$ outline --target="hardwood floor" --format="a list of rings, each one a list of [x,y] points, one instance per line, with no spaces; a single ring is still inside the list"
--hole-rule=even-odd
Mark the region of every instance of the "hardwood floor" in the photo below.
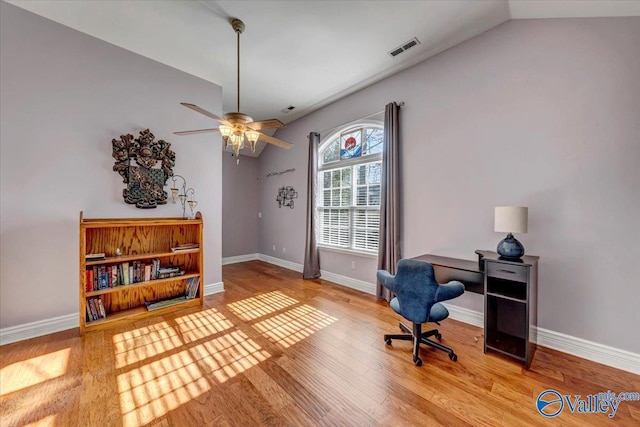
[[[583,397],[600,392],[640,392],[640,376],[539,347],[530,370],[526,372],[517,361],[482,351],[481,329],[448,319],[439,327],[445,344],[454,348],[459,360],[452,363],[444,352],[422,348],[423,366],[418,368],[412,363],[410,342],[395,341],[392,347],[384,345],[382,334],[397,331],[399,318],[385,303],[375,301],[374,297],[320,280],[304,281],[298,273],[258,261],[224,266],[225,293],[206,297],[204,310],[193,308],[82,337],[75,329],[0,347],[0,426],[48,425],[57,426],[245,426],[264,425],[320,426],[545,425],[593,426],[612,425],[640,425],[640,401],[622,402],[612,420],[604,414],[572,413],[566,408],[554,419],[546,419],[536,411],[536,396],[546,389]]]

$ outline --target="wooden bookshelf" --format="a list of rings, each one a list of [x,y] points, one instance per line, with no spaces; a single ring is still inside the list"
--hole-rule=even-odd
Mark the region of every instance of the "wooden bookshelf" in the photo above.
[[[197,213],[195,219],[170,218],[131,218],[97,219],[85,218],[80,211],[79,237],[80,241],[79,266],[80,285],[79,294],[79,303],[80,333],[84,333],[113,327],[151,316],[155,316],[193,306],[202,306],[204,301],[203,246],[203,221],[201,213]],[[87,270],[102,267],[108,268],[135,262],[150,265],[154,260],[159,260],[160,267],[176,266],[180,268],[185,274],[174,277],[144,280],[129,284],[98,288],[87,282]],[[185,295],[188,279],[199,278],[198,290],[195,299],[187,300],[183,303],[152,311],[147,310],[145,303]],[[87,312],[88,300],[97,298],[101,299],[107,317],[89,320]],[[170,248],[189,243],[198,243],[199,248],[173,252]],[[86,261],[86,254],[105,253],[105,259]],[[116,255],[116,248],[120,249],[121,255]]]

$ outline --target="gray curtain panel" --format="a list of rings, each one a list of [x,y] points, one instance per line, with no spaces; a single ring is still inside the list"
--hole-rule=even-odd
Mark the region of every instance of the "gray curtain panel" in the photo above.
[[[387,271],[391,274],[396,274],[396,265],[400,258],[400,228],[399,224],[400,214],[399,169],[399,127],[398,116],[400,107],[394,101],[385,106],[384,132],[384,145],[382,157],[381,182],[381,201],[378,260],[378,269]],[[376,293],[378,299],[390,301],[393,294],[378,281]]]
[[[307,207],[306,216],[307,214],[305,253],[303,271],[303,279],[314,279],[320,277],[320,265],[316,237],[316,218],[315,203],[317,179],[318,166],[317,162],[318,158],[318,149],[320,138],[319,133],[311,132],[308,137],[309,141],[309,155],[307,193]]]

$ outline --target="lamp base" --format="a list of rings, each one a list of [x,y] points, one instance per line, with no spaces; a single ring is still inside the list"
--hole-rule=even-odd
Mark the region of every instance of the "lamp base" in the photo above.
[[[501,241],[499,243],[497,247],[497,253],[503,258],[507,260],[519,260],[525,253],[523,245],[514,237],[512,233],[508,233],[507,237]]]

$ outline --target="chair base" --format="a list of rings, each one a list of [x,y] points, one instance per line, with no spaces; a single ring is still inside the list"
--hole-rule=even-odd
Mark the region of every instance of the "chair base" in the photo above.
[[[430,340],[429,337],[434,336],[439,340],[441,339],[441,335],[437,329],[422,332],[422,324],[413,324],[413,330],[402,323],[398,324],[402,331],[407,333],[405,334],[388,334],[384,335],[384,340],[387,345],[391,345],[392,340],[396,340],[413,341],[413,361],[416,366],[422,366],[422,361],[419,356],[419,345],[424,344],[434,348],[438,349],[447,353],[452,361],[457,361],[457,356],[452,349],[439,343]]]

